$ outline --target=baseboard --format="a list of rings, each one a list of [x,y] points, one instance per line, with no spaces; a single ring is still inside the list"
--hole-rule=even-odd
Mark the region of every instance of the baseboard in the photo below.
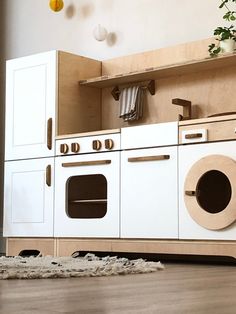
[[[0,226],[0,255],[5,255],[6,251],[6,242],[4,238],[3,237],[3,230]]]

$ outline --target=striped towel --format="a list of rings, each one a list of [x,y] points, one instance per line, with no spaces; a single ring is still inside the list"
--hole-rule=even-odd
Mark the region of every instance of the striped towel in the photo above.
[[[123,118],[125,122],[126,121],[130,121],[137,120],[141,118],[143,113],[144,90],[142,87],[138,86],[133,86],[131,87],[125,88],[121,90],[120,97],[120,118]]]

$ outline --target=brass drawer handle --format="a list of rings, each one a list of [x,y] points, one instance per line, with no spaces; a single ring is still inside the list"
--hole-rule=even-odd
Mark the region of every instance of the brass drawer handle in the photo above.
[[[154,161],[166,160],[170,159],[170,155],[156,155],[158,156],[153,156],[137,157],[132,157],[128,158],[128,162],[137,162]]]
[[[190,134],[187,134],[185,135],[185,139],[189,139],[202,138],[203,134],[201,133],[194,133]]]
[[[47,146],[50,151],[52,148],[52,118],[49,118],[47,122]]]
[[[74,167],[85,166],[100,165],[111,164],[111,160],[97,160],[93,161],[86,161],[76,162],[62,163],[62,167]]]
[[[46,168],[46,182],[47,186],[49,186],[50,188],[51,184],[51,165],[48,165]]]

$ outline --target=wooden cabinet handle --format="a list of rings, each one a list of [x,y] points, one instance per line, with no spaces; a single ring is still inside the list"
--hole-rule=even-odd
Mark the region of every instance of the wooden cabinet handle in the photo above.
[[[185,135],[185,139],[189,139],[200,138],[204,135],[201,133],[194,133],[190,134],[187,134]]]
[[[192,191],[194,190],[187,190],[186,192],[185,190],[185,195],[190,196],[194,196],[199,197],[200,195],[200,190]]]
[[[47,122],[47,146],[50,151],[52,148],[52,118],[49,118]]]
[[[48,165],[46,168],[46,182],[47,186],[51,186],[51,165]]]
[[[170,159],[170,155],[156,155],[158,156],[153,156],[137,157],[132,157],[128,158],[128,162],[137,162],[154,161],[166,160]]]
[[[76,162],[62,163],[62,167],[73,167],[86,166],[101,165],[110,164],[111,162],[111,160],[96,160],[94,161],[86,161]]]

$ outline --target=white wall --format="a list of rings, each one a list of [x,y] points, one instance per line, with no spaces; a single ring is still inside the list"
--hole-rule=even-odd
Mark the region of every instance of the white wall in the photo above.
[[[213,29],[217,26],[222,24],[222,10],[218,9],[221,0],[169,0],[64,0],[64,9],[56,13],[50,10],[48,4],[50,0],[4,0],[6,4],[6,58],[12,58],[53,49],[59,49],[102,60],[114,57],[158,48],[201,39],[211,37]],[[104,25],[111,34],[106,42],[96,42],[92,35],[92,31],[98,23]]]

